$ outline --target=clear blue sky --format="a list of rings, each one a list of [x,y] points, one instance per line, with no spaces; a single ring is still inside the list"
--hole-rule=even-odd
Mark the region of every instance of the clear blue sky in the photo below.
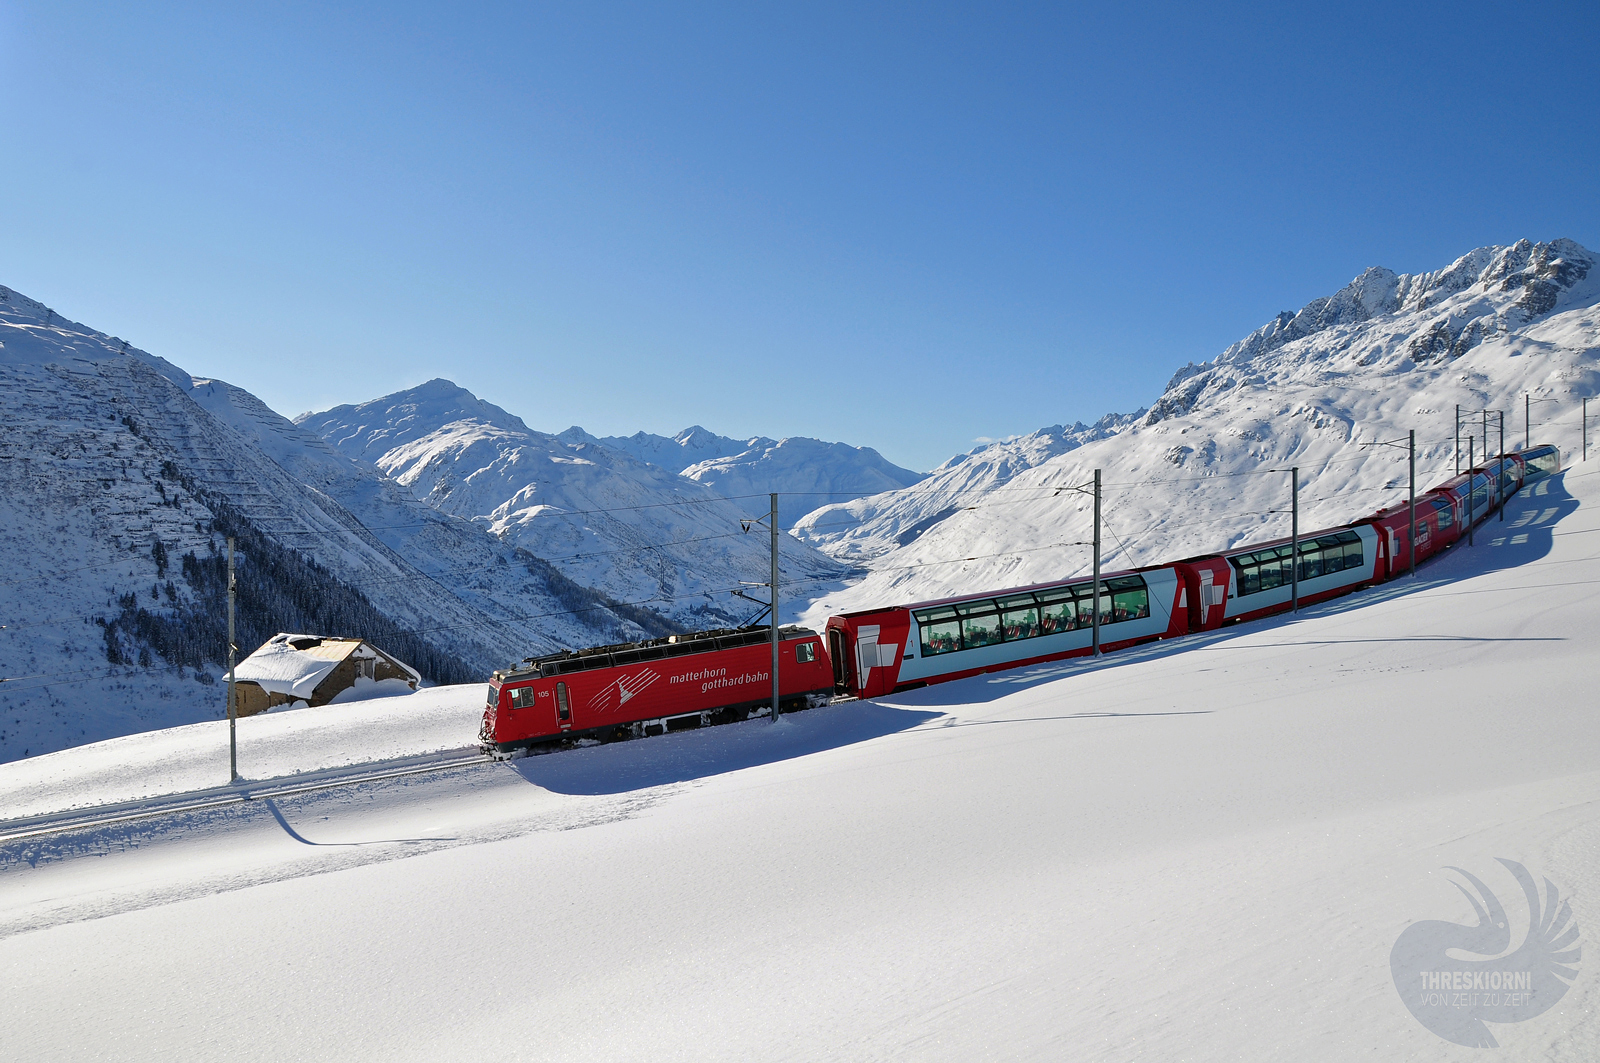
[[[1600,4],[972,5],[93,4],[0,2],[1,282],[200,374],[232,380],[290,416],[447,376],[550,432],[577,423],[598,434],[674,431],[695,422],[726,434],[811,435],[869,446],[918,469],[993,438],[1149,404],[1178,365],[1209,358],[1275,313],[1332,292],[1369,264],[1408,272],[1441,267],[1476,245],[1563,236],[1600,248]]]

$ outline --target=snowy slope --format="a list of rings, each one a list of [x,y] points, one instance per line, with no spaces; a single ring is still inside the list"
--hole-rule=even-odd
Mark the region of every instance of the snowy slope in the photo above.
[[[742,583],[767,580],[771,543],[759,528],[745,533],[740,518],[766,514],[767,497],[727,498],[713,488],[595,441],[579,430],[556,436],[528,429],[524,423],[446,381],[436,381],[363,404],[301,417],[300,423],[346,454],[368,456],[383,447],[376,465],[432,508],[477,522],[505,540],[549,560],[571,578],[627,602],[644,602],[690,626],[717,626],[750,616],[755,607],[729,594]],[[845,568],[814,549],[786,536],[781,544],[781,576],[802,586],[839,579]]]
[[[11,759],[94,739],[214,716],[224,708],[216,679],[226,639],[218,620],[219,552],[225,534],[256,537],[263,556],[241,555],[240,565],[273,567],[262,582],[312,613],[334,600],[363,634],[397,629],[420,639],[418,664],[431,672],[479,674],[528,654],[576,642],[606,641],[641,629],[604,611],[571,614],[572,588],[483,530],[418,503],[406,490],[277,415],[247,393],[219,381],[203,380],[102,333],[62,319],[42,304],[0,287],[0,414],[8,428],[0,442],[0,543],[8,562],[0,590],[0,677],[0,759]],[[274,602],[245,597],[240,606],[248,630],[273,626]],[[285,584],[295,566],[319,586]]]
[[[1405,451],[1361,446],[1417,433],[1419,491],[1454,471],[1455,405],[1468,411],[1461,444],[1483,452],[1481,408],[1504,410],[1507,447],[1524,440],[1524,393],[1533,398],[1534,439],[1572,450],[1580,445],[1579,400],[1600,390],[1600,277],[1593,254],[1569,240],[1477,249],[1443,270],[1412,276],[1371,268],[1338,293],[1278,317],[1210,362],[1181,369],[1148,412],[1106,419],[1087,433],[1054,429],[962,456],[907,490],[816,511],[795,532],[839,558],[870,566],[873,574],[845,590],[822,596],[805,615],[810,622],[842,610],[1070,577],[1090,570],[1091,500],[1077,489],[1103,469],[1105,563],[1110,568],[1148,564],[1289,533],[1290,467],[1300,468],[1302,529],[1341,523],[1404,498],[1407,477]],[[1491,447],[1498,447],[1498,420],[1491,417]]]
[[[788,717],[538,757],[505,765],[271,801],[0,847],[0,992],[7,1005],[6,1050],[19,1058],[802,1060],[814,1059],[1319,1061],[1465,1058],[1410,1017],[1390,976],[1390,948],[1418,920],[1476,921],[1453,866],[1477,874],[1505,905],[1516,944],[1530,916],[1501,856],[1549,881],[1585,938],[1600,922],[1600,731],[1592,724],[1593,632],[1600,628],[1600,475],[1583,467],[1510,502],[1511,534],[1487,534],[1401,581],[1287,617],[1118,655],[994,675]],[[279,774],[373,749],[447,749],[473,714],[444,710],[435,731],[406,711],[399,747],[364,717],[308,709],[299,743],[280,720],[243,721],[243,748]],[[1528,1022],[1490,1024],[1504,1058],[1573,1062],[1600,1057],[1592,947],[1561,1003]],[[113,795],[112,749],[90,748],[0,768],[0,794]],[[221,728],[202,726],[145,740],[135,759],[148,788],[221,751]]]

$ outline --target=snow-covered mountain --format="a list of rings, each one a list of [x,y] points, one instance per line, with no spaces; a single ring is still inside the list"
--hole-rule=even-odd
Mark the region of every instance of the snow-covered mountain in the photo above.
[[[832,556],[858,563],[871,560],[912,542],[967,506],[966,500],[1008,483],[1016,475],[1093,441],[1109,437],[1137,420],[1145,411],[1130,415],[1109,415],[1093,425],[1052,426],[1012,439],[990,444],[953,457],[908,490],[894,490],[842,504],[823,505],[808,514],[795,526],[795,534],[826,549]]]
[[[433,508],[478,522],[501,538],[551,562],[571,578],[627,602],[645,601],[687,625],[719,625],[749,618],[757,607],[728,593],[744,584],[767,580],[771,541],[758,527],[746,532],[741,519],[766,515],[766,497],[728,500],[715,488],[609,446],[575,428],[558,436],[531,430],[522,421],[449,382],[438,380],[365,403],[302,416],[300,423],[346,455],[366,457]],[[805,588],[841,579],[847,568],[807,545],[785,535],[780,545],[781,577]]]
[[[1532,397],[1533,437],[1574,451],[1580,441],[1579,400],[1600,390],[1600,280],[1594,253],[1571,241],[1477,248],[1444,269],[1412,276],[1371,268],[1338,292],[1275,318],[1210,361],[1181,368],[1147,411],[1104,419],[1091,429],[1057,427],[959,456],[911,488],[819,510],[802,519],[795,533],[841,559],[868,565],[872,574],[845,590],[824,594],[805,615],[812,623],[834,611],[1074,576],[1090,569],[1091,499],[1081,489],[1102,469],[1107,568],[1141,565],[1289,533],[1290,466],[1300,468],[1302,529],[1337,524],[1404,498],[1407,476],[1405,451],[1362,444],[1416,436],[1419,491],[1454,471],[1455,406],[1466,411],[1461,446],[1483,452],[1483,408],[1503,411],[1507,448],[1524,439],[1524,395]],[[1499,418],[1490,416],[1489,445],[1499,448]]]
[[[780,492],[779,517],[782,527],[791,527],[800,517],[822,505],[849,501],[910,486],[925,479],[925,475],[891,464],[874,449],[804,437],[736,439],[718,435],[698,425],[668,437],[641,432],[629,437],[595,437],[575,426],[557,437],[568,443],[586,442],[600,444],[662,467],[706,485],[726,497]]]
[[[579,427],[570,428],[559,436],[565,441],[598,443],[630,455],[640,460],[677,472],[681,472],[700,463],[733,456],[775,445],[775,440],[760,436],[740,439],[718,435],[696,424],[670,437],[641,431],[631,436],[594,437]]]
[[[872,449],[802,437],[790,437],[775,443],[769,441],[738,454],[704,461],[684,469],[682,474],[729,498],[780,491],[779,522],[786,529],[820,505],[849,501],[906,487],[924,480],[925,476],[893,465]]]
[[[240,540],[240,645],[246,654],[268,633],[314,625],[371,638],[438,680],[465,681],[527,654],[662,630],[666,622],[647,611],[615,606],[481,528],[428,507],[366,463],[346,457],[237,387],[193,376],[118,339],[63,319],[42,304],[0,287],[0,548],[6,560],[0,603],[0,761],[130,732],[215,716],[226,707],[215,683],[226,649],[224,538]]]

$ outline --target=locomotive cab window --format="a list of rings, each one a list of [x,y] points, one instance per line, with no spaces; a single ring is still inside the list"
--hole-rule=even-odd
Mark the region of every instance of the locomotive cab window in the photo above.
[[[534,703],[536,693],[534,687],[530,686],[516,687],[512,692],[511,703],[513,708],[530,708]]]
[[[815,659],[815,646],[808,642],[802,642],[796,646],[796,660],[800,663],[812,663]]]

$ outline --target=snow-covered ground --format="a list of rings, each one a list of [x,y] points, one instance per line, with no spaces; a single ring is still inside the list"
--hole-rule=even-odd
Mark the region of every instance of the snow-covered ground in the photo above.
[[[917,1059],[1383,1060],[1464,1058],[1408,1014],[1390,977],[1390,947],[1414,920],[1474,921],[1446,866],[1466,868],[1498,892],[1517,928],[1520,893],[1495,858],[1512,858],[1557,885],[1585,935],[1600,927],[1600,751],[1593,641],[1600,617],[1600,464],[1592,462],[1513,500],[1504,521],[1403,581],[1284,618],[1106,658],[1016,671],[793,716],[294,797],[8,846],[0,851],[0,1035],[9,1058],[701,1060]],[[292,729],[264,772],[327,764],[374,740],[390,753],[452,747],[474,719],[464,693],[422,692],[409,738],[353,713],[399,713],[408,697],[244,721]],[[1600,1056],[1599,1001],[1590,957],[1562,1001],[1542,1017],[1492,1028],[1508,1059],[1592,1060]],[[136,771],[178,780],[185,760],[225,758],[221,728],[206,723],[146,737]],[[129,793],[105,778],[125,756],[105,744],[44,757],[82,793]],[[20,781],[26,762],[0,766],[0,788],[40,793],[50,780]]]
[[[484,684],[427,688],[402,697],[345,698],[317,708],[283,709],[237,720],[238,771],[242,780],[252,782],[473,746],[486,700]],[[228,722],[220,720],[134,734],[3,765],[0,774],[0,813],[8,819],[206,789],[228,784]]]

